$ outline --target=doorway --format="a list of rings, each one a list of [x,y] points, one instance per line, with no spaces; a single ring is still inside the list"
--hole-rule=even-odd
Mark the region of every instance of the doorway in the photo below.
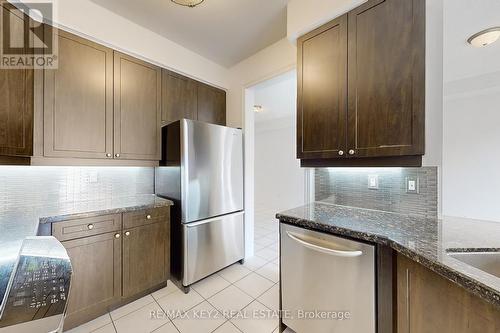
[[[278,224],[275,218],[277,212],[297,207],[305,204],[308,200],[309,179],[307,170],[300,167],[300,162],[296,157],[296,97],[297,87],[296,70],[291,70],[257,84],[247,89],[253,103],[250,110],[253,114],[253,124],[250,124],[253,129],[253,183],[254,193],[253,197],[254,229],[253,245],[255,255],[267,259],[277,257],[278,251]],[[247,135],[247,140],[251,139]]]

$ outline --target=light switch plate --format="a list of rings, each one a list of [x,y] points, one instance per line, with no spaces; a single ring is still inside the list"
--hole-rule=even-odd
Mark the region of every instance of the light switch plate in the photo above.
[[[419,194],[419,178],[417,177],[406,177],[405,181],[406,185],[406,193],[413,194]]]
[[[368,175],[368,187],[369,189],[373,189],[375,190],[379,189],[379,179],[378,175]]]

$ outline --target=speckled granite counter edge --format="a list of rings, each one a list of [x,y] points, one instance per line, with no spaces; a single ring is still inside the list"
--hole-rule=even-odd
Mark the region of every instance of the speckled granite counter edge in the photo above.
[[[40,217],[39,222],[40,224],[44,224],[60,222],[70,219],[74,219],[92,217],[103,215],[112,214],[116,214],[135,211],[139,210],[155,208],[172,206],[173,202],[167,199],[158,198],[157,202],[146,204],[141,204],[125,207],[121,207],[105,209],[96,210],[88,212],[71,213],[52,216]]]
[[[450,281],[457,284],[468,291],[476,295],[486,301],[500,307],[500,290],[496,290],[490,287],[485,285],[479,281],[448,266],[425,257],[417,252],[386,237],[371,233],[352,230],[347,228],[329,225],[278,213],[275,217],[281,222],[316,231],[318,231],[340,236],[344,236],[363,241],[366,241],[390,247],[399,253],[420,264]]]

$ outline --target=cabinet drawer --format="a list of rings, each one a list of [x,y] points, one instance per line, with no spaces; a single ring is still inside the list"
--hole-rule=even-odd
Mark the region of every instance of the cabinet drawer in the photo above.
[[[160,208],[155,208],[140,210],[123,214],[123,227],[126,229],[154,223],[165,221],[169,218],[169,207],[162,207]]]
[[[121,230],[121,214],[114,214],[110,215],[106,215],[86,218],[81,219],[77,219],[54,223],[52,225],[52,235],[61,241],[91,236]]]

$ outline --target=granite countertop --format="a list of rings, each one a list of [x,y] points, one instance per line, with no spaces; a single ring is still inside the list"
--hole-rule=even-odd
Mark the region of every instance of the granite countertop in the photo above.
[[[462,262],[449,256],[449,252],[479,251],[494,252],[500,251],[500,223],[457,218],[434,219],[415,217],[399,214],[316,202],[311,204],[277,214],[276,218],[285,223],[313,230],[320,231],[388,246],[437,273],[454,282],[485,300],[500,307],[500,278],[496,277]]]
[[[112,214],[157,207],[168,206],[174,204],[169,200],[163,199],[151,194],[140,195],[91,201],[53,203],[42,205],[32,205],[20,206],[13,210],[5,211],[0,211],[0,304],[2,300],[14,265],[23,241],[26,237],[48,235],[41,230],[46,228],[42,228],[45,224],[50,223],[59,222],[71,218],[80,218],[106,214]]]

